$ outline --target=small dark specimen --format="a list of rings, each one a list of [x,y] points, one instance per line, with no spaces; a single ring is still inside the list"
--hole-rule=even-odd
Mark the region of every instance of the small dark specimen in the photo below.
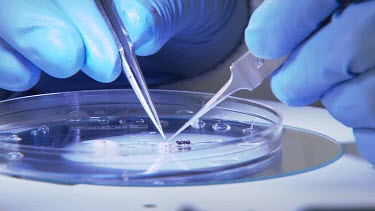
[[[178,139],[176,142],[177,145],[187,145],[191,143],[190,140],[186,139]]]

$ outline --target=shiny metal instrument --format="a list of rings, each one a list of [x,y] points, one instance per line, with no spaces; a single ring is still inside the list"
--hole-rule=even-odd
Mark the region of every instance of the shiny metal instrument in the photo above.
[[[218,104],[226,98],[235,92],[242,89],[246,89],[251,91],[258,87],[264,80],[264,79],[268,77],[278,68],[282,65],[287,58],[287,56],[274,60],[269,60],[258,58],[253,55],[248,51],[238,59],[230,66],[231,76],[227,83],[223,87],[188,121],[172,136],[167,140],[169,141],[176,137],[180,133]]]
[[[156,111],[153,103],[150,96],[147,85],[144,78],[139,66],[135,53],[133,44],[128,34],[127,30],[123,24],[112,0],[95,0],[96,4],[107,24],[112,34],[118,48],[123,70],[129,81],[133,89],[144,109],[155,126],[164,139],[165,137],[158,115]]]

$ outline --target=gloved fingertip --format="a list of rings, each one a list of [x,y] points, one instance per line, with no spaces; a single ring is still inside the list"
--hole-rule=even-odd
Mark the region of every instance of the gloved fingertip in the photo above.
[[[40,75],[40,71],[36,66],[32,67],[28,66],[30,67],[14,67],[17,68],[21,68],[19,69],[12,69],[12,73],[4,73],[8,75],[2,77],[7,79],[6,81],[2,81],[0,84],[1,84],[1,88],[11,91],[15,91],[17,92],[21,91],[25,91],[31,88],[39,81]],[[9,71],[9,68],[7,71],[3,71],[5,72]]]
[[[8,89],[8,90],[13,91],[23,91],[31,89],[32,87],[36,85],[36,84],[39,80],[40,76],[40,70],[36,67],[34,67],[29,69],[29,74],[20,76],[18,79],[18,83],[14,86]]]
[[[373,129],[360,129],[356,128],[353,130],[356,139],[357,147],[361,156],[375,166],[375,152],[374,154],[375,148],[375,130]]]
[[[83,65],[85,58],[85,50],[79,33],[74,28],[63,23],[54,23],[54,24],[42,26],[37,28],[23,31],[18,37],[17,42],[19,46],[22,46],[22,54],[41,69],[54,77],[63,78],[69,77],[76,73]]]
[[[157,52],[162,46],[168,38],[163,39],[160,35],[166,33],[158,33],[162,30],[163,26],[161,22],[161,18],[156,8],[152,5],[151,1],[146,1],[130,0],[128,1],[116,0],[116,5],[124,24],[128,31],[130,37],[134,45],[136,54],[141,56],[145,56],[153,54]]]
[[[282,67],[278,70],[272,75],[270,83],[272,92],[280,101],[289,106],[297,107],[298,106],[305,106],[313,102],[309,101],[306,101],[306,99],[302,99],[295,91],[297,91],[300,89],[294,89],[288,86],[293,83],[290,83],[290,80],[295,80],[295,78],[287,75],[282,72],[283,71]]]
[[[29,89],[35,85],[39,81],[40,75],[40,69],[33,64],[22,55],[9,45],[5,42],[0,39],[0,62],[0,79],[0,87],[7,90],[14,91],[24,91]]]
[[[290,106],[297,106],[297,104],[290,99],[286,93],[286,92],[283,88],[283,87],[278,84],[275,80],[271,79],[271,89],[276,98],[280,100],[283,103]]]
[[[249,25],[245,30],[245,41],[247,46],[251,53],[257,57],[262,58],[269,59],[269,56],[265,53],[263,48],[260,46],[264,46],[264,44],[266,41],[260,36],[258,36],[262,33],[256,31],[256,29],[252,29]]]
[[[116,55],[111,56],[107,55],[107,58],[104,60],[92,60],[89,64],[82,67],[82,71],[87,75],[97,81],[104,83],[109,83],[114,81],[120,75],[121,71],[121,63],[120,58]]]
[[[282,37],[282,34],[278,33],[281,29],[276,25],[272,23],[272,17],[265,12],[264,13],[261,7],[254,12],[251,18],[248,26],[245,31],[245,41],[250,51],[256,56],[261,58],[270,59],[276,59],[286,55],[292,51],[291,45],[287,42],[288,38]]]
[[[98,77],[98,81],[104,83],[108,83],[112,82],[118,78],[121,72],[121,63],[119,57],[113,64],[110,68],[111,71],[101,71],[102,74]]]

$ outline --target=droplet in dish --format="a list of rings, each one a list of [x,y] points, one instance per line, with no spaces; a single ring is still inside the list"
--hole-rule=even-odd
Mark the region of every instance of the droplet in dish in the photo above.
[[[17,160],[21,160],[24,156],[22,153],[18,152],[10,152],[6,154],[5,157],[7,160],[11,160],[13,161]]]
[[[33,136],[37,136],[38,135],[38,131],[36,130],[31,130],[30,134]]]
[[[212,126],[213,130],[217,131],[215,132],[220,132],[222,133],[227,132],[231,130],[231,126],[228,124],[224,122],[219,122],[213,125]]]
[[[198,119],[192,123],[191,126],[192,128],[197,129],[201,129],[205,127],[206,123],[203,121],[199,119]]]
[[[90,117],[86,112],[82,111],[73,111],[69,113],[67,119],[67,123],[71,126],[84,126],[89,124]]]
[[[48,134],[50,129],[49,128],[48,126],[44,125],[43,125],[38,128],[38,132],[43,135],[44,135]]]
[[[18,142],[22,140],[22,138],[20,138],[17,134],[9,133],[0,133],[0,141],[9,142]]]

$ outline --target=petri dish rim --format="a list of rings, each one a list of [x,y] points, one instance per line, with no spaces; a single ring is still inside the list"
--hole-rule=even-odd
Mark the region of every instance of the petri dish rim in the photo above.
[[[210,149],[214,149],[210,155],[214,162],[219,162],[216,167],[206,168],[210,161],[205,161],[204,164],[196,164],[198,160],[206,159],[208,156],[204,154],[194,157],[196,152],[201,153],[206,149],[197,148],[190,151],[179,154],[177,160],[187,162],[184,164],[194,165],[186,174],[191,174],[188,172],[202,172],[203,175],[206,169],[225,170],[230,169],[234,166],[240,166],[245,163],[253,165],[259,168],[260,163],[253,163],[257,160],[264,161],[269,159],[280,150],[281,146],[280,138],[282,131],[282,115],[267,105],[251,100],[233,97],[229,97],[227,100],[217,106],[219,113],[223,110],[230,112],[238,112],[240,108],[244,107],[248,108],[256,107],[244,113],[255,117],[264,115],[261,113],[257,114],[258,108],[265,112],[266,121],[276,119],[268,126],[261,128],[257,134],[253,135],[242,132],[241,137],[232,139],[227,141],[214,143],[209,145]],[[46,122],[52,119],[65,120],[62,116],[66,117],[67,112],[77,110],[74,108],[80,108],[90,113],[101,106],[109,106],[111,109],[117,106],[129,105],[133,103],[138,108],[143,111],[137,99],[123,102],[123,99],[118,99],[119,96],[127,96],[126,93],[131,94],[135,97],[133,90],[122,90],[95,90],[59,93],[45,94],[40,95],[23,97],[0,102],[0,117],[2,117],[0,123],[0,132],[13,132],[20,135],[26,124],[26,126],[31,128],[35,126],[24,120],[28,118],[38,118],[38,116],[30,115],[21,112],[27,112],[32,113],[38,110],[43,110],[37,124]],[[98,170],[109,169],[113,169],[117,170],[122,167],[117,167],[117,162],[122,160],[107,160],[103,163],[95,163],[97,160],[90,163],[85,161],[89,156],[79,158],[82,160],[76,160],[68,155],[91,155],[92,151],[84,148],[58,148],[28,145],[23,145],[20,143],[8,143],[0,140],[0,161],[6,157],[1,157],[3,152],[18,152],[27,153],[23,160],[7,161],[16,165],[9,165],[9,169],[2,171],[9,175],[18,176],[37,179],[38,175],[35,172],[21,169],[23,164],[34,165],[39,169],[41,165],[52,166],[56,160],[37,160],[43,155],[55,155],[64,158],[66,162],[61,165],[68,168],[67,161],[86,167],[93,164],[97,166]],[[190,96],[186,99],[200,99],[191,103],[198,110],[213,94],[183,91],[157,90],[150,91],[151,97],[155,96],[162,96],[159,98],[153,98],[157,111],[159,106],[165,103],[163,99],[169,102],[171,96],[181,96],[183,97]],[[67,173],[73,177],[70,177],[58,174],[52,174],[48,167],[42,167],[38,174],[40,174],[39,180],[62,180],[69,181],[75,178],[78,173],[73,169]],[[247,138],[254,140],[259,140],[259,144],[255,148],[260,151],[254,151],[254,155],[245,150],[248,146],[243,147],[235,145],[244,141],[250,141]],[[88,180],[84,174],[76,183],[104,184],[102,180],[90,177]],[[173,164],[172,161],[167,162],[166,170],[161,171],[155,174],[155,179],[164,173],[175,172],[175,166],[169,167],[169,163]],[[229,159],[225,160],[227,155],[233,157],[234,153],[239,153],[240,159],[234,163]],[[142,167],[129,167],[129,172],[135,172],[142,168],[141,171],[145,169],[143,164],[138,164]],[[98,172],[94,174],[103,178],[106,177],[89,166],[87,172]],[[144,159],[154,163],[155,154],[151,154]],[[7,120],[14,121],[10,118],[14,114],[16,117],[13,124],[7,125]],[[53,113],[54,109],[58,110],[63,109],[57,116]],[[173,98],[166,108],[174,105]],[[55,178],[43,178],[43,176],[49,177],[49,175],[55,175]],[[139,154],[135,154],[130,159],[138,158]],[[175,110],[171,110],[172,114],[176,117]],[[190,155],[185,160],[181,159],[186,155]],[[217,161],[216,157],[225,158]],[[181,108],[187,105],[180,103]],[[220,151],[220,146],[226,150]],[[235,103],[241,105],[236,108]],[[219,120],[226,117],[219,116]],[[111,178],[113,174],[107,173]],[[97,97],[103,95],[103,99]],[[230,101],[233,104],[225,104]],[[224,151],[229,149],[233,151]],[[166,116],[159,115],[163,118]]]
[[[2,107],[8,104],[12,104],[17,101],[17,103],[23,103],[29,100],[37,100],[38,98],[53,97],[64,97],[64,95],[77,95],[77,97],[82,95],[94,93],[95,94],[131,91],[133,91],[128,89],[104,89],[102,90],[86,90],[70,92],[63,92],[42,94],[22,97],[0,101],[0,116],[13,114],[18,112],[22,112],[36,110],[52,108],[58,108],[76,106],[82,106],[79,103],[75,104],[58,106],[54,106],[42,107],[34,109],[25,109],[19,108],[20,110],[6,112],[2,112]],[[270,106],[266,104],[258,102],[253,100],[230,96],[225,100],[235,100],[241,102],[245,102],[250,103],[251,106],[258,106],[276,116],[278,121],[271,121],[274,123],[273,127],[269,127],[255,134],[251,135],[243,136],[242,138],[250,137],[254,140],[270,135],[274,133],[282,130],[282,125],[283,117],[281,113]],[[47,154],[50,153],[67,153],[72,152],[72,150],[68,148],[55,148],[35,146],[19,145],[16,143],[4,143],[0,142],[0,149],[11,149],[17,147],[17,149],[28,150],[43,150],[43,153]],[[174,90],[150,90],[150,96],[155,95],[159,93],[167,94],[171,93],[184,95],[185,94],[200,96],[206,96],[208,101],[214,94],[210,93]],[[231,141],[227,141],[224,143],[218,143],[209,145],[212,147],[219,147],[232,144],[238,140],[233,140]],[[223,108],[220,104],[214,108],[236,112],[243,112],[233,109]],[[246,115],[252,116],[264,119],[261,115],[250,113]],[[105,103],[111,105],[120,105],[124,103]],[[97,104],[92,104],[82,104],[86,106],[95,105]],[[154,102],[156,107],[158,103]],[[84,150],[79,152],[85,153]],[[167,104],[170,105],[176,105],[174,104]],[[73,151],[75,153],[78,151]],[[266,119],[270,121],[272,120]]]

